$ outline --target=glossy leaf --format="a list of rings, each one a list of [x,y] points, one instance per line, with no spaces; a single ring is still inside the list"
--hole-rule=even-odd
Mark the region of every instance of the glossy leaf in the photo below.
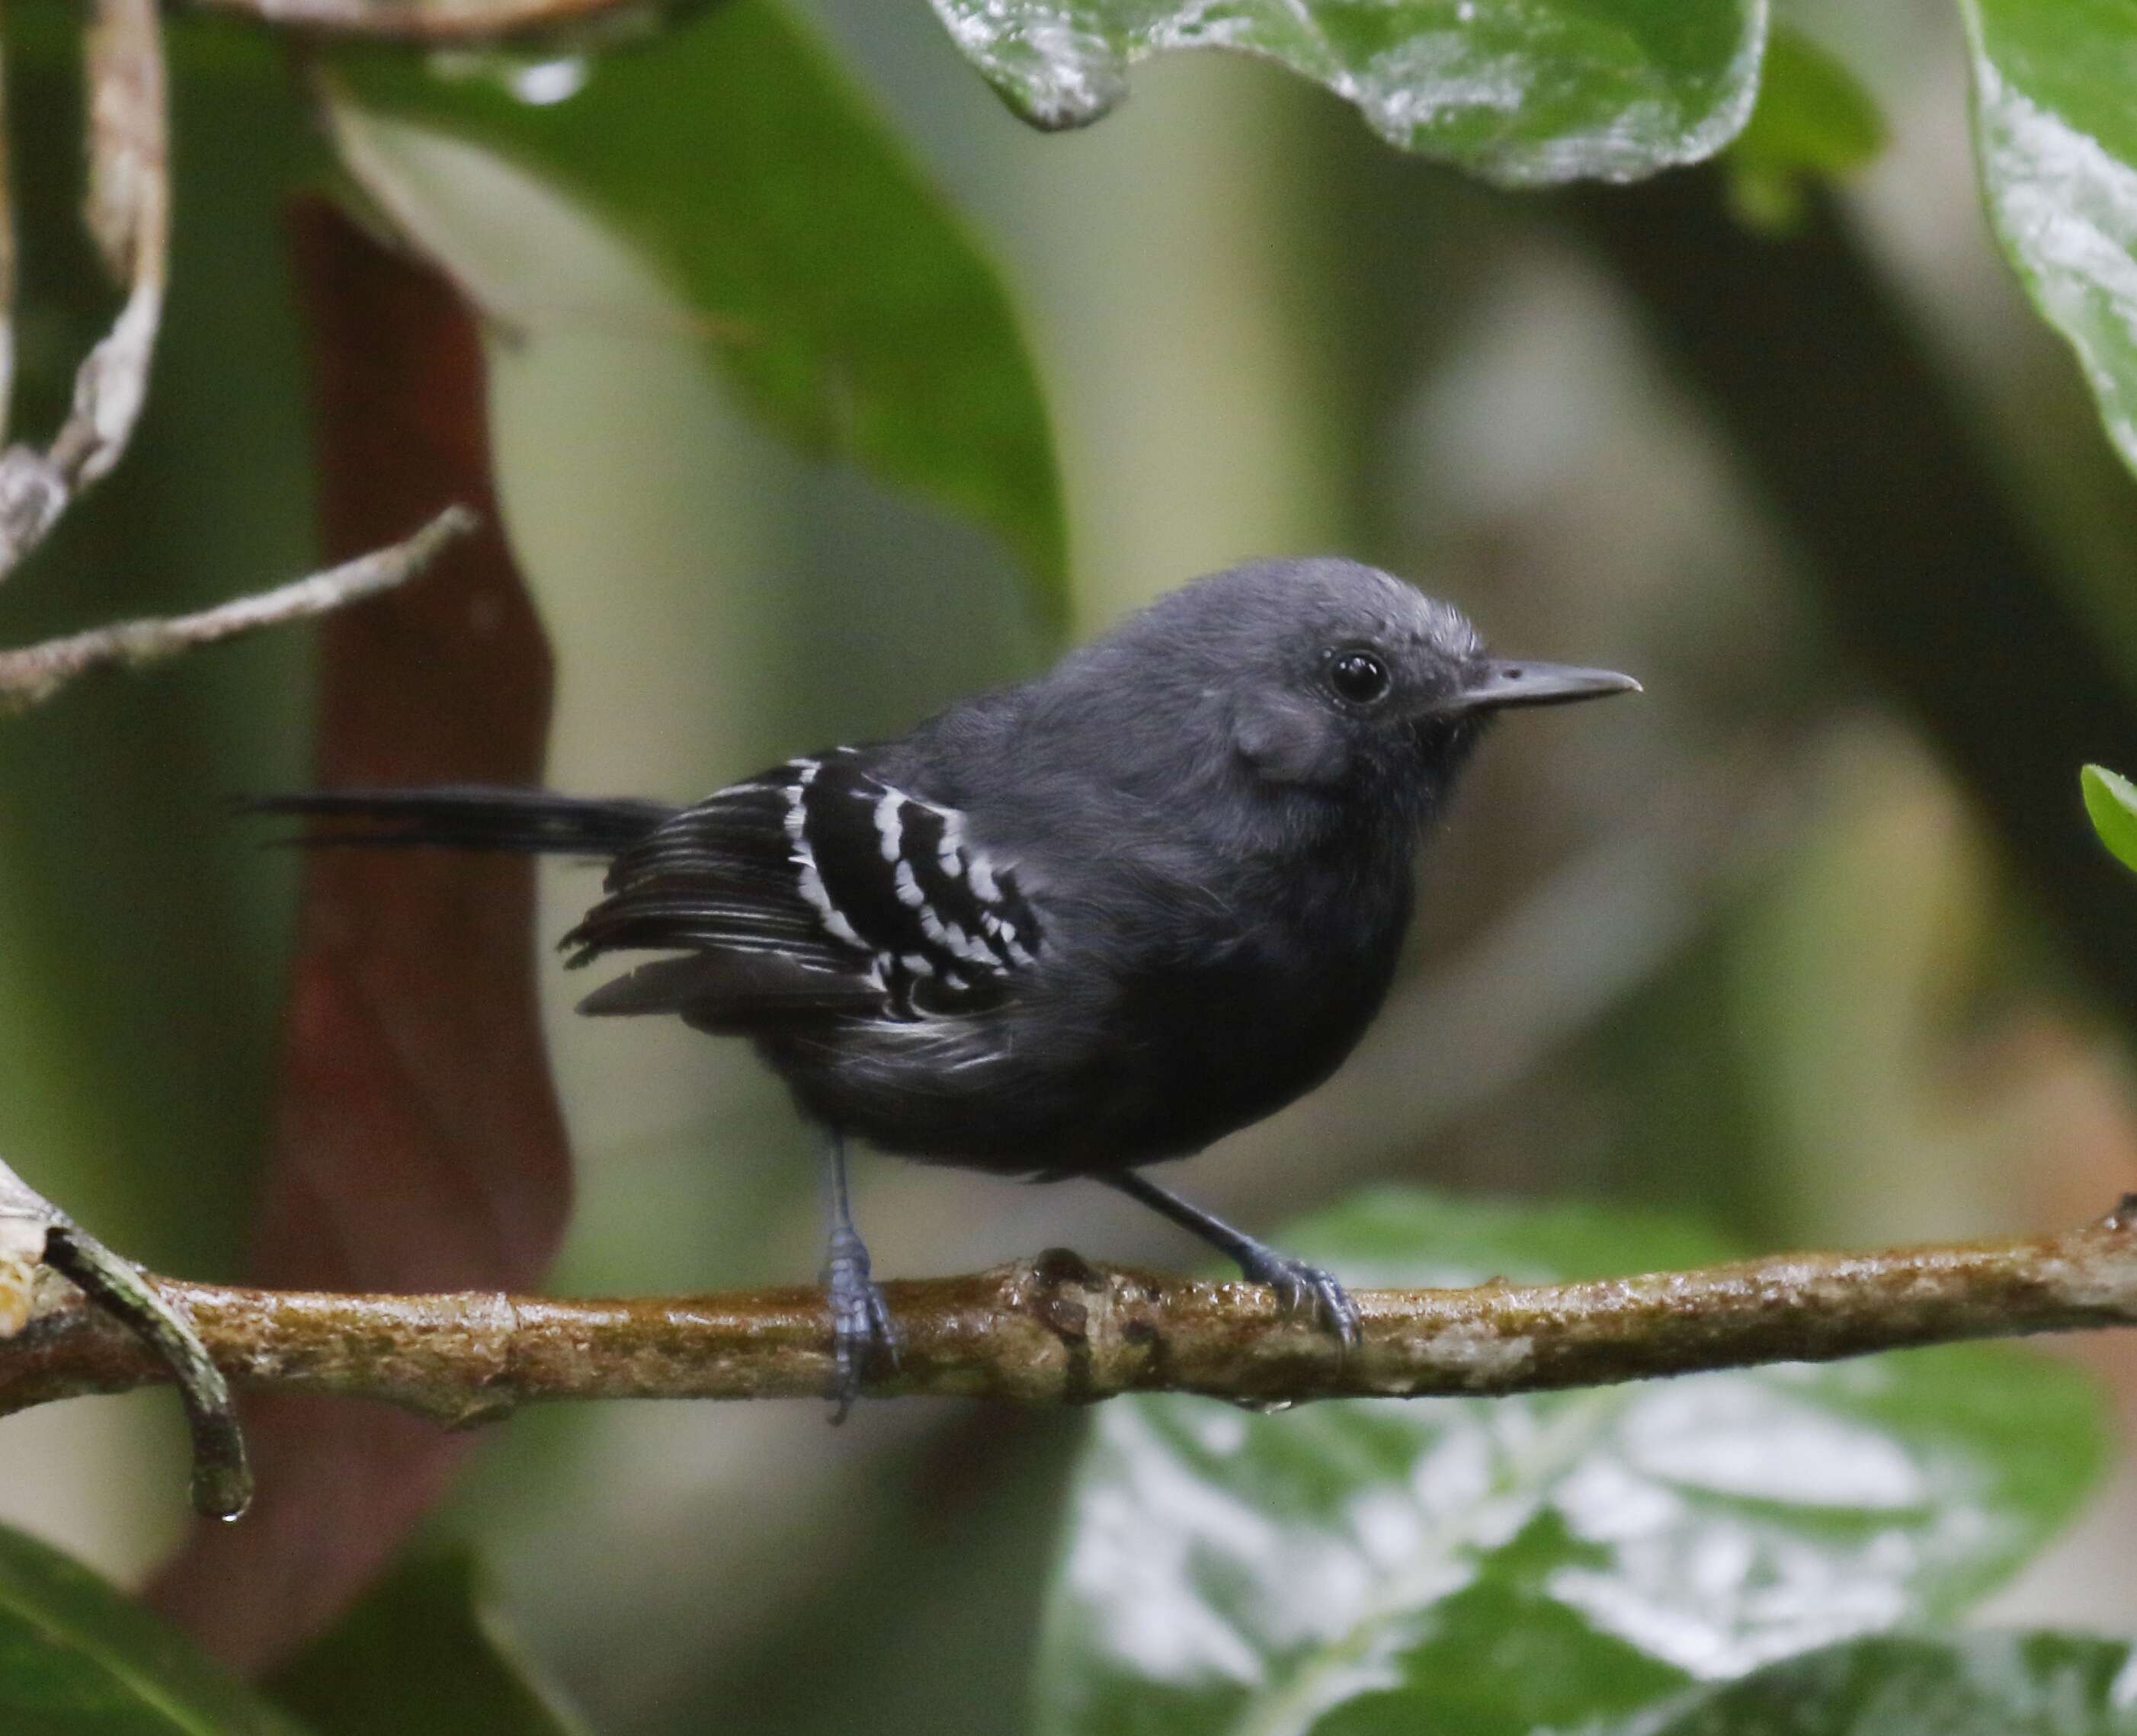
[[[2099,404],[2108,433],[2126,462],[2137,467],[2137,109],[2129,95],[2137,85],[2137,15],[2124,0],[1961,0],[1973,55],[1975,146],[1993,226],[2037,307],[2072,346]]]
[[[1625,179],[1713,155],[1742,127],[1752,107],[1766,24],[1765,0],[932,0],[954,39],[1015,110],[1041,128],[1072,127],[1097,120],[1125,97],[1129,66],[1162,49],[1222,46],[1272,59],[1336,92],[1357,107],[1375,130],[1399,147],[1456,163],[1497,182],[1521,186],[1589,177]]]
[[[0,1528],[0,1730],[46,1736],[301,1736],[301,1728],[205,1656],[134,1601],[66,1556],[24,1534]]]
[[[1820,1367],[1794,1366],[1511,1399],[1342,1402],[1265,1417],[1177,1396],[1117,1402],[1101,1410],[1072,1493],[1067,1537],[1042,1646],[1039,1728],[1054,1736],[1141,1732],[1510,1736],[1629,1715],[1696,1680],[1729,1677],[1804,1648],[1955,1612],[2024,1559],[2074,1508],[2105,1456],[2099,1405],[2087,1384],[2062,1365],[2003,1346],[1966,1346]],[[1570,1208],[1525,1212],[1400,1193],[1375,1194],[1279,1238],[1357,1283],[1446,1283],[1629,1272],[1696,1263],[1723,1251],[1685,1227]]]
[[[2081,780],[2086,809],[2097,836],[2110,852],[2126,866],[2137,871],[2137,785],[2122,776],[2095,764],[2081,768]]]
[[[637,247],[672,286],[746,401],[781,432],[814,450],[838,454],[992,528],[1029,569],[1039,612],[1055,626],[1066,618],[1064,532],[1051,437],[1035,374],[1003,288],[990,264],[821,50],[768,0],[728,0],[669,22],[655,41],[550,61],[349,52],[335,63],[357,102],[477,143],[557,187]],[[450,224],[424,233],[422,244],[452,269],[465,237]],[[518,260],[529,303],[548,293],[538,250]],[[376,162],[350,160],[360,180],[379,171]],[[581,306],[565,315],[603,317],[612,310]]]
[[[2046,1632],[2023,1634],[1973,1633],[1950,1640],[1880,1636],[1784,1660],[1707,1693],[1666,1718],[1635,1724],[1623,1736],[2137,1736],[2137,1651],[2126,1641]]]
[[[514,1641],[484,1603],[474,1563],[464,1553],[411,1559],[380,1583],[330,1631],[276,1672],[267,1686],[277,1700],[304,1716],[316,1736],[583,1736],[587,1728],[547,1685],[537,1680]]]

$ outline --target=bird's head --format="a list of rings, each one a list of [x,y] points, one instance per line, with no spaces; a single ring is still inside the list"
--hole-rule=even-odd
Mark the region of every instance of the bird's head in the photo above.
[[[1492,716],[1511,707],[1562,703],[1638,689],[1637,681],[1612,671],[1488,655],[1476,630],[1460,611],[1376,569],[1336,558],[1255,562],[1209,576],[1168,595],[1079,657],[1113,692],[1141,690],[1198,742],[1209,742],[1208,722],[1220,723],[1222,750],[1264,785],[1379,798],[1422,814],[1429,810]]]

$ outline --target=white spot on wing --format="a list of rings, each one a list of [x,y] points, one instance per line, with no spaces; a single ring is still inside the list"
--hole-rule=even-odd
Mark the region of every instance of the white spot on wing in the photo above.
[[[815,911],[827,931],[844,943],[866,950],[866,943],[831,900],[806,843],[791,858],[799,871],[797,879],[798,890]]]
[[[820,768],[818,761],[804,758],[790,762],[797,774],[796,780],[786,787],[785,794],[788,805],[783,823],[788,836],[798,845],[803,844],[803,833],[806,824],[806,792]]]
[[[788,858],[797,871],[796,888],[817,914],[828,934],[844,943],[867,951],[867,944],[830,897],[806,834],[807,791],[820,768],[819,761],[806,759],[792,762],[798,771],[797,780],[786,789],[788,807],[783,825],[794,847]]]
[[[899,810],[905,799],[896,790],[889,790],[875,803],[874,812],[874,822],[879,834],[881,854],[886,862],[898,862],[903,840],[903,827]]]
[[[937,850],[938,866],[947,877],[955,879],[962,874],[964,866],[961,852],[963,839],[963,815],[954,810],[938,810],[943,822],[943,830]]]
[[[966,963],[994,968],[995,960],[988,949],[970,937],[960,926],[955,923],[944,924],[944,944],[955,956]]]

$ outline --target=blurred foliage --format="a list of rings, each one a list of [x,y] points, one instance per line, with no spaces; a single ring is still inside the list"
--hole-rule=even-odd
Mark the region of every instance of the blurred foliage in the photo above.
[[[304,1719],[314,1736],[583,1736],[587,1728],[551,1690],[538,1683],[484,1597],[477,1570],[465,1553],[426,1554],[418,1549],[373,1587],[333,1629],[275,1671],[264,1687],[268,1695]]]
[[[17,1532],[0,1527],[0,1728],[47,1736],[303,1736],[300,1728],[212,1663],[132,1598],[63,1555]]]
[[[1777,22],[1771,31],[1758,98],[1749,121],[1728,148],[1737,163],[1765,169],[1794,169],[1837,176],[1862,168],[1873,158],[1887,141],[1886,128],[1873,99],[1842,62],[1800,30]]]
[[[602,55],[528,61],[502,55],[414,61],[404,54],[340,55],[335,68],[360,102],[476,142],[556,184],[636,245],[680,289],[684,303],[750,406],[812,451],[844,455],[998,531],[1030,570],[1039,618],[1056,631],[1066,623],[1064,532],[1047,416],[1008,299],[989,265],[849,85],[796,24],[766,0],[729,0],[664,29],[656,41]],[[465,220],[415,226],[429,251],[497,304],[489,310],[511,321],[616,319],[598,297],[570,298],[523,241],[506,265],[487,270],[467,260],[485,236]],[[394,217],[411,204],[376,151],[346,152],[348,165]]]
[[[1863,1640],[1781,1661],[1697,1696],[1690,1707],[1659,1719],[1636,1720],[1623,1736],[2128,1736],[2137,1730],[2137,1711],[2130,1690],[2134,1647],[2126,1641],[2079,1635],[1984,1633],[1940,1641],[1894,1636]]]
[[[1789,1367],[1505,1399],[1323,1403],[1293,1415],[1257,1417],[1191,1398],[1129,1398],[1104,1408],[1078,1473],[1039,1670],[1036,1728],[1049,1733],[1297,1731],[1513,1736],[1630,1714],[1684,1689],[1847,1636],[1952,1617],[2013,1569],[2075,1511],[2105,1458],[2098,1402],[2086,1382],[2051,1361],[2007,1348],[1968,1345],[1824,1367]],[[1517,1211],[1414,1193],[1380,1192],[1285,1232],[1283,1244],[1365,1284],[1448,1286],[1592,1276],[1701,1262],[1725,1251],[1687,1226],[1569,1208]]]
[[[1806,179],[1842,177],[1868,164],[1886,143],[1886,129],[1874,100],[1839,61],[1802,32],[1776,22],[1770,36],[1756,103],[1749,122],[1727,148],[1733,199],[1738,212],[1748,221],[1782,230],[1800,216]]]

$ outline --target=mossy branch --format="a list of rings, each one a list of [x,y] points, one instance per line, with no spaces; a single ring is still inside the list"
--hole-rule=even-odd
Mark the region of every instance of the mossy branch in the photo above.
[[[1093,1267],[1063,1250],[971,1276],[888,1283],[885,1293],[903,1336],[898,1366],[874,1370],[873,1396],[956,1396],[1034,1403],[1083,1403],[1132,1392],[1188,1392],[1258,1406],[1337,1397],[1505,1394],[1795,1360],[1830,1360],[1901,1347],[2137,1324],[2137,1199],[2104,1219],[2059,1236],[1849,1253],[1800,1253],[1631,1277],[1549,1285],[1495,1281],[1469,1289],[1359,1291],[1363,1342],[1348,1354],[1306,1322],[1284,1317],[1265,1288]],[[493,1420],[528,1402],[567,1398],[767,1398],[819,1396],[832,1376],[829,1320],[817,1291],[794,1287],[670,1299],[574,1300],[484,1293],[370,1296],[256,1290],[153,1279],[233,1383],[387,1401],[458,1426]],[[64,1285],[43,1282],[27,1325],[0,1347],[0,1414],[68,1397],[122,1391],[173,1377],[161,1352]]]

